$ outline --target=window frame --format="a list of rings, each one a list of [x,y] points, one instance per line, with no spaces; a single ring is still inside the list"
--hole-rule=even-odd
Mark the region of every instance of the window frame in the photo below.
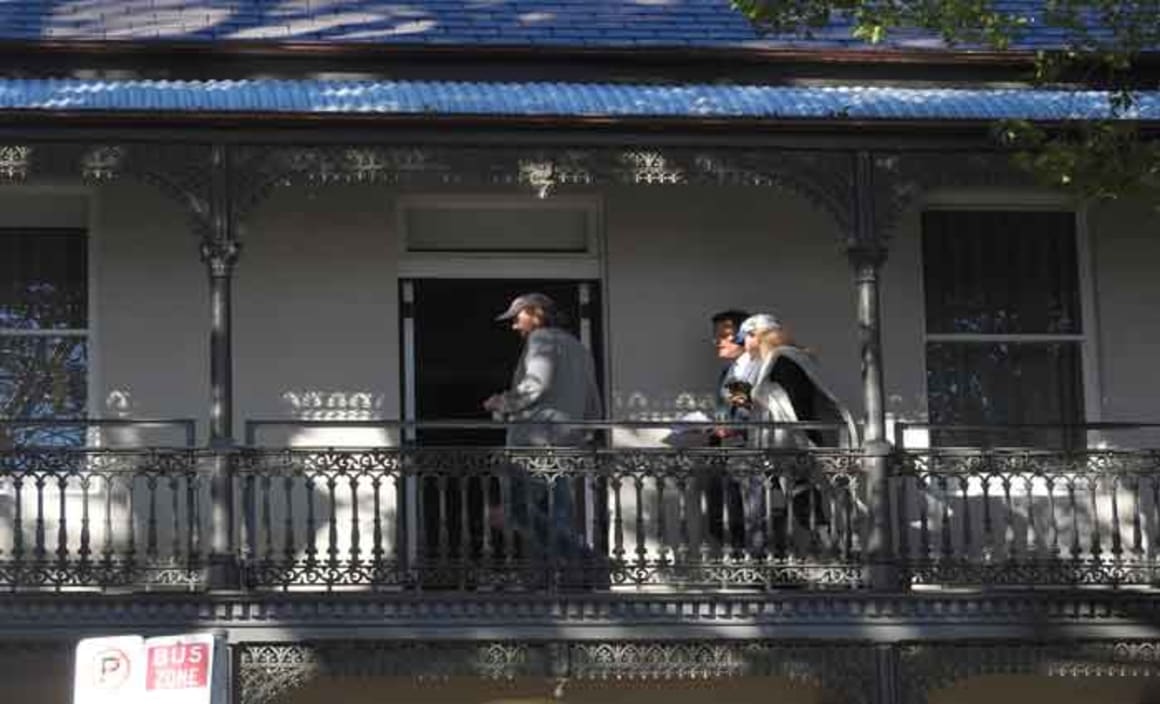
[[[101,387],[99,376],[100,356],[98,329],[98,283],[97,278],[99,250],[97,246],[99,216],[97,199],[93,197],[92,189],[87,187],[57,186],[13,185],[0,187],[0,200],[28,198],[50,200],[55,199],[83,201],[84,218],[47,224],[18,217],[8,217],[0,213],[0,229],[32,231],[40,230],[57,232],[67,230],[80,232],[84,240],[86,263],[86,328],[36,330],[0,329],[0,335],[12,337],[37,337],[68,336],[83,337],[86,345],[85,386],[85,400],[81,408],[81,418],[95,418],[94,409],[102,407],[96,400]],[[96,428],[87,428],[85,435],[85,445],[96,446],[102,444]]]
[[[603,260],[605,248],[603,200],[599,195],[579,194],[556,194],[541,199],[529,194],[496,193],[490,194],[475,192],[452,194],[417,193],[402,194],[396,197],[394,219],[399,279],[447,277],[474,278],[546,278],[604,280]],[[521,252],[492,252],[447,250],[418,252],[409,250],[408,210],[421,209],[469,210],[479,208],[512,210],[574,210],[586,213],[587,231],[586,236],[587,246],[584,252],[525,251]]]
[[[950,342],[975,343],[992,342],[1028,343],[1043,342],[1078,342],[1083,400],[1081,423],[1099,423],[1102,419],[1103,400],[1099,370],[1099,322],[1097,313],[1093,258],[1085,206],[1060,195],[1038,192],[950,191],[932,193],[925,198],[917,210],[920,272],[918,282],[921,311],[920,357],[923,361],[922,388],[926,420],[930,424],[929,389],[926,363],[929,343]],[[1081,322],[1080,333],[1031,334],[929,333],[926,316],[926,284],[921,272],[926,263],[921,254],[922,231],[922,215],[928,211],[963,211],[1072,212],[1074,219],[1078,294]],[[929,433],[925,433],[920,445],[930,446]]]

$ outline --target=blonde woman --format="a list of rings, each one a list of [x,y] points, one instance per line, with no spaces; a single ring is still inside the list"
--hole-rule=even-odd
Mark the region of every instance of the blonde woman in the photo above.
[[[751,434],[751,445],[758,447],[806,448],[824,445],[835,446],[856,446],[858,441],[856,425],[850,412],[820,380],[820,372],[811,353],[797,344],[789,331],[775,315],[759,313],[743,321],[739,331],[744,337],[746,350],[756,361],[758,371],[753,376],[753,386],[749,394],[753,420],[779,424],[799,422],[829,423],[845,429],[845,437],[833,438],[833,434],[825,431],[770,427]]]
[[[745,347],[758,366],[748,400],[752,420],[771,424],[750,432],[750,445],[757,448],[806,449],[819,446],[857,445],[857,430],[851,413],[820,380],[820,373],[812,355],[796,343],[789,331],[775,315],[759,314],[744,320],[739,330],[745,337]],[[763,487],[753,487],[747,501],[747,539],[750,545],[767,547],[765,530],[772,530],[772,544],[767,546],[777,555],[782,556],[790,549],[808,551],[810,545],[817,537],[811,528],[830,524],[823,489],[825,479],[795,473],[795,476],[776,476],[771,494],[773,525],[767,526]],[[799,422],[828,423],[845,430],[844,435],[827,430],[794,428],[784,425]],[[787,522],[790,501],[793,511],[795,529]],[[787,493],[793,498],[787,502]]]

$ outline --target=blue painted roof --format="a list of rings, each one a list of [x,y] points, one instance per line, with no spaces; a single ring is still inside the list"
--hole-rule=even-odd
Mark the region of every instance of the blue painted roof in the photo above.
[[[1090,119],[1108,115],[1106,94],[1096,91],[866,87],[805,87],[685,84],[680,86],[579,83],[528,83],[294,80],[196,81],[120,81],[65,79],[1,79],[0,84],[0,111],[197,112],[316,114],[531,116],[580,116],[750,119],[754,118],[894,120],[984,120],[1022,118],[1037,120]],[[1160,121],[1160,91],[1141,91],[1135,108],[1123,117]]]
[[[829,48],[863,44],[850,38],[849,25],[840,21],[807,39],[796,37],[766,37],[730,5],[730,0],[137,0],[0,0],[0,38],[25,40],[216,41],[235,40],[317,42],[353,42],[395,44],[573,46],[592,47],[674,46],[679,47],[800,47]],[[1059,44],[1059,31],[1034,24],[1043,0],[996,0],[997,5],[1033,19],[1030,29],[1017,45],[1025,49]],[[915,32],[892,35],[884,46],[938,48],[939,40]]]

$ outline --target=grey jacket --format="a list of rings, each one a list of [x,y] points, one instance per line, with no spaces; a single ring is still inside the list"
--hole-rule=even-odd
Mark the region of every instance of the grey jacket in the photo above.
[[[602,412],[600,395],[595,376],[593,360],[587,349],[571,334],[563,329],[549,327],[535,330],[527,336],[522,354],[513,375],[511,388],[501,394],[499,412],[508,421],[567,421],[600,419]],[[574,446],[582,444],[589,433],[582,429],[533,424],[511,426],[507,434],[507,445],[516,447],[537,446]]]

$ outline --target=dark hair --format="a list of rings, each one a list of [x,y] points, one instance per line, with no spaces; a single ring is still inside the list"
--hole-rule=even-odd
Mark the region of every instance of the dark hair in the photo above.
[[[563,322],[562,312],[554,305],[547,305],[535,304],[527,307],[538,312],[541,323],[543,327],[561,327]]]
[[[712,325],[716,325],[723,322],[730,322],[735,329],[739,328],[742,322],[750,316],[748,312],[736,309],[730,309],[713,314],[711,318]]]

